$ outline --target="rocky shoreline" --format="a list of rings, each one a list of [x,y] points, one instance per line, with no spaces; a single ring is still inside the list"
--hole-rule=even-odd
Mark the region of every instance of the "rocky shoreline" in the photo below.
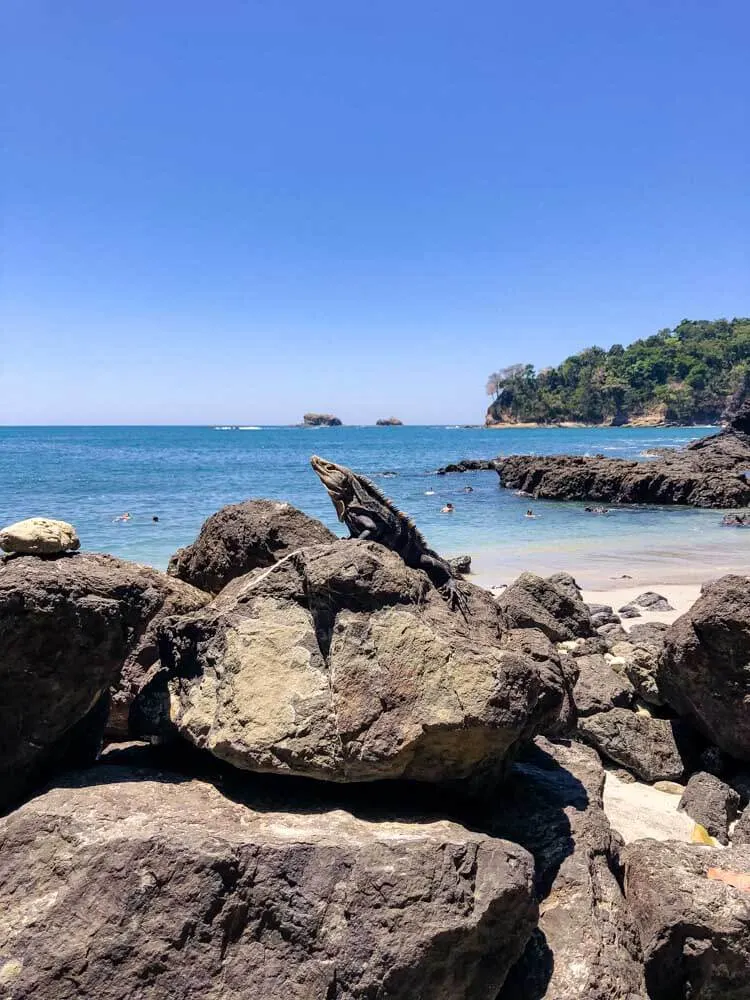
[[[460,580],[467,613],[454,612],[424,574],[373,541],[337,541],[323,525],[283,502],[249,501],[213,514],[194,543],[174,555],[167,574],[81,550],[73,527],[25,522],[0,534],[7,555],[0,564],[0,732],[0,982],[13,998],[145,997],[451,1000],[746,998],[750,953],[750,578],[729,575],[705,587],[697,603],[671,626],[637,623],[645,608],[664,607],[660,594],[644,593],[620,609],[586,604],[572,576],[522,574],[498,596]],[[626,846],[604,811],[605,765],[633,782],[674,788],[697,843],[635,838]]]

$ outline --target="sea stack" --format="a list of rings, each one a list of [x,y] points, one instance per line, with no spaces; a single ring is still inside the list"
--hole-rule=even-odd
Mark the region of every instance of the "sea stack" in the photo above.
[[[376,421],[376,426],[402,426],[404,422],[397,418],[392,416],[388,418],[381,418]]]
[[[341,426],[342,422],[339,418],[331,414],[309,412],[303,416],[303,425],[308,427],[331,426]]]

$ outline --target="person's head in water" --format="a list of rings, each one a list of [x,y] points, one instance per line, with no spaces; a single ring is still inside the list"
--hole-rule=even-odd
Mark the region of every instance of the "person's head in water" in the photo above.
[[[450,513],[454,511],[454,507],[452,503],[449,502],[445,504],[446,505],[442,508],[441,512],[446,513]]]
[[[159,517],[157,516],[153,516],[152,519],[153,522],[157,522],[159,521]]]

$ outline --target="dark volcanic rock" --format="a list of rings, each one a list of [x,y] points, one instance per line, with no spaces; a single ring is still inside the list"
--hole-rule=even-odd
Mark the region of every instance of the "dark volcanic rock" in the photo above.
[[[402,426],[404,422],[397,418],[392,416],[388,418],[381,418],[376,421],[376,426]]]
[[[471,571],[471,555],[461,555],[448,560],[452,570],[455,574],[460,575],[469,574]]]
[[[709,834],[723,844],[727,844],[729,839],[728,834],[729,825],[736,817],[740,801],[739,795],[729,786],[713,775],[705,772],[699,772],[692,775],[681,798],[678,808],[685,811],[691,818],[704,827]]]
[[[645,962],[646,979],[650,1000],[747,1000],[750,993],[750,892],[729,884],[725,880],[750,875],[750,852],[743,848],[721,849],[682,843],[642,840],[624,847],[625,894],[639,927]]]
[[[660,612],[673,611],[674,609],[668,602],[666,598],[655,592],[647,591],[633,599],[632,603],[638,607],[654,612]]]
[[[78,554],[50,560],[25,555],[0,564],[0,767],[0,810],[50,773],[72,760],[86,762],[97,753],[107,718],[108,691],[112,686],[120,715],[116,711],[114,728],[118,730],[139,678],[156,658],[155,628],[166,615],[198,609],[209,600],[209,596],[153,570],[104,555]]]
[[[679,780],[684,773],[685,765],[678,744],[683,742],[679,724],[673,720],[659,719],[623,708],[614,709],[579,719],[578,730],[580,737],[595,748],[605,757],[627,768],[645,781],[652,782],[659,780]]]
[[[673,624],[667,633],[664,651],[659,662],[657,681],[661,695],[679,714],[687,718],[714,743],[727,753],[741,760],[750,760],[750,577],[729,575],[705,586],[700,597],[690,610]]]
[[[621,618],[630,619],[641,617],[641,611],[632,604],[627,604],[618,609],[618,613]]]
[[[745,461],[727,469],[711,471],[704,462],[704,453],[675,452],[669,460],[663,456],[657,461],[641,462],[613,458],[559,455],[548,456],[516,455],[499,459],[497,471],[504,487],[525,492],[540,499],[583,500],[620,504],[649,503],[719,508],[744,507],[750,505],[750,482],[741,474],[750,468],[750,446],[745,451]]]
[[[423,572],[408,568],[397,554],[373,542],[352,540],[307,547],[264,572],[236,582],[203,611],[171,621],[161,631],[160,651],[164,668],[141,693],[131,721],[138,715],[143,735],[167,735],[175,730],[191,743],[244,770],[277,772],[345,782],[404,777],[428,781],[476,777],[486,768],[495,769],[518,743],[555,722],[565,702],[568,683],[558,660],[534,660],[502,641],[504,625],[501,612],[490,593],[462,581],[459,585],[469,607],[467,616],[451,609]]]
[[[576,657],[576,664],[579,674],[574,690],[574,699],[579,717],[606,711],[614,707],[629,708],[633,702],[635,691],[627,678],[617,673],[611,668],[602,654]]]
[[[496,599],[512,628],[539,628],[554,642],[558,642],[591,635],[592,629],[589,611],[580,597],[574,599],[569,588],[525,571]]]
[[[659,622],[634,626],[622,641],[614,643],[610,647],[612,655],[617,658],[617,670],[625,674],[641,697],[649,704],[660,706],[664,703],[658,689],[656,679],[659,657],[664,646],[667,626]]]
[[[215,595],[232,580],[260,567],[267,567],[302,546],[333,541],[336,537],[320,522],[287,503],[260,499],[224,507],[205,521],[195,542],[179,550],[170,559],[168,573]]]
[[[522,760],[513,767],[497,801],[492,830],[523,845],[535,856],[537,890],[541,901],[539,925],[517,965],[511,971],[497,1000],[645,1000],[645,991],[637,930],[615,875],[618,842],[602,809],[603,769],[595,752],[578,743],[550,742],[539,738],[523,752]]]
[[[496,471],[499,458],[486,460],[466,459],[454,463],[450,463],[436,470],[438,475],[444,475],[448,473],[463,473],[471,471]]]
[[[13,1000],[115,1000],[153,998],[260,1000],[396,1000],[476,998],[492,1000],[535,925],[538,910],[532,894],[533,859],[519,846],[445,822],[417,823],[362,820],[341,809],[294,813],[257,809],[224,798],[213,785],[163,772],[108,766],[71,776],[66,785],[36,798],[0,822],[0,982]]]
[[[750,804],[744,809],[736,823],[733,831],[732,838],[733,846],[750,845]]]

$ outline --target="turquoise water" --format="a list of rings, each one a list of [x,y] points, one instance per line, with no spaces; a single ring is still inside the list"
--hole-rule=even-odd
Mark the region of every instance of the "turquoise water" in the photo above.
[[[710,428],[491,430],[409,426],[405,427],[267,428],[256,430],[218,430],[208,427],[114,427],[0,428],[0,526],[35,514],[61,518],[77,526],[84,547],[164,568],[175,549],[193,540],[205,518],[223,505],[256,496],[288,500],[344,535],[324,490],[308,464],[312,453],[344,463],[374,478],[403,510],[413,515],[431,545],[447,554],[464,552],[519,568],[593,565],[600,560],[633,558],[633,552],[655,563],[696,553],[704,560],[744,557],[750,550],[750,533],[721,528],[718,512],[648,507],[621,508],[607,518],[584,514],[582,503],[532,502],[538,519],[528,520],[523,516],[530,502],[500,488],[495,472],[435,477],[436,467],[461,458],[487,458],[502,453],[600,453],[634,458],[656,446],[678,446],[714,430]],[[448,499],[457,507],[453,516],[439,513]],[[125,510],[133,515],[130,523],[112,523]],[[468,483],[475,488],[470,495],[461,491]]]

